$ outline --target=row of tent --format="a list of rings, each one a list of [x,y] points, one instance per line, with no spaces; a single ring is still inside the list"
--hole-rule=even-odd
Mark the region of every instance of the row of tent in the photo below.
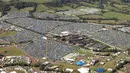
[[[80,66],[82,66],[86,63],[83,61],[79,61],[75,63],[77,64],[75,65]],[[96,72],[101,73],[105,72],[104,71],[104,69],[102,68],[98,68],[97,67]]]

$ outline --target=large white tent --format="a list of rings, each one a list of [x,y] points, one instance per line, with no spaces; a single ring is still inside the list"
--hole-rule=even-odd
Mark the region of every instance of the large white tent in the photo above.
[[[89,73],[89,68],[82,67],[77,70],[81,73]]]
[[[18,73],[15,71],[11,71],[13,72],[9,72],[12,73]]]
[[[7,73],[5,71],[1,71],[0,73]]]

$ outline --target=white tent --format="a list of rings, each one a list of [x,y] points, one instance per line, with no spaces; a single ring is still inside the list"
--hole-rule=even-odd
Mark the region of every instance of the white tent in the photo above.
[[[0,72],[1,71],[4,69],[0,68]]]
[[[64,36],[71,34],[70,33],[69,31],[68,31],[64,31],[60,33]]]
[[[18,73],[15,71],[11,71],[13,72],[9,72],[12,73]]]
[[[7,73],[5,71],[1,71],[0,73]]]
[[[47,37],[41,37],[46,40],[47,40]]]
[[[73,59],[65,58],[66,61],[69,61],[74,62],[76,60]]]
[[[75,70],[67,68],[66,69],[65,71],[72,72]]]
[[[89,68],[86,68],[82,67],[77,70],[81,73],[89,73]]]

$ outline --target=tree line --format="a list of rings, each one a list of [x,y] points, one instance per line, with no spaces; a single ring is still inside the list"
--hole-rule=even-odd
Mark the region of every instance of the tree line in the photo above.
[[[27,7],[33,7],[34,9],[29,11],[30,14],[33,15],[31,14],[35,12],[37,7],[37,3],[31,2],[18,2],[16,3],[7,4],[3,5],[2,10],[2,15],[3,17],[6,13],[7,15],[7,12],[11,10],[11,7],[9,6],[13,6],[19,10]]]

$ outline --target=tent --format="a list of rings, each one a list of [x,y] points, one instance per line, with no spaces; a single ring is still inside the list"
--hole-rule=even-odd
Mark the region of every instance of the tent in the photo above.
[[[98,68],[97,67],[96,72],[101,73],[105,72],[104,71],[104,69],[102,68]]]
[[[89,68],[85,68],[83,67],[81,68],[80,68],[77,70],[81,73],[89,73]]]
[[[13,72],[9,72],[12,73],[18,73],[15,71],[11,71]]]
[[[1,71],[0,73],[7,73],[5,71]]]
[[[79,61],[75,63],[77,64],[75,65],[80,66],[82,66],[86,63],[83,61]]]

